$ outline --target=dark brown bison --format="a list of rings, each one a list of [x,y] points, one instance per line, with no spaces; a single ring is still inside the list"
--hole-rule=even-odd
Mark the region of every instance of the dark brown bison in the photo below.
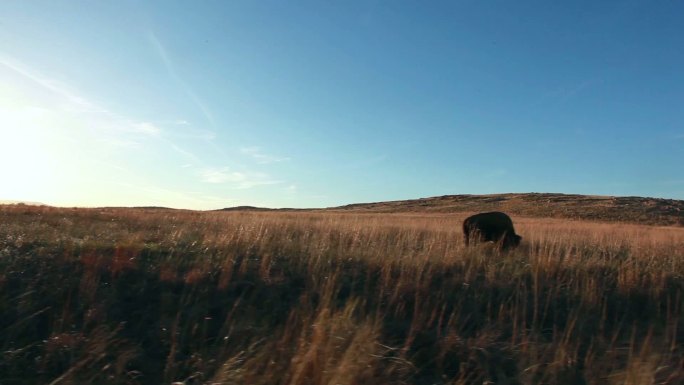
[[[498,244],[501,250],[519,246],[522,237],[516,234],[514,229],[512,220],[507,214],[500,212],[487,212],[477,214],[466,218],[463,223],[463,230],[466,245],[469,245],[471,239],[476,242],[485,242],[490,241]]]

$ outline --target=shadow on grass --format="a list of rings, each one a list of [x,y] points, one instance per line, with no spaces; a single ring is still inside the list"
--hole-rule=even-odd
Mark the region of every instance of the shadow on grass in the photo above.
[[[422,271],[406,271],[406,266],[337,259],[313,266],[301,258],[273,257],[266,275],[258,255],[241,254],[231,260],[229,272],[217,267],[183,262],[199,260],[197,255],[174,260],[170,252],[148,247],[122,254],[121,248],[104,247],[94,253],[76,252],[73,258],[60,257],[65,251],[51,252],[41,245],[28,245],[5,254],[0,264],[0,337],[2,385],[39,384],[67,378],[73,383],[156,384],[188,379],[187,383],[207,381],[228,360],[260,342],[281,334],[293,317],[308,320],[320,308],[342,309],[355,300],[354,318],[380,320],[379,343],[387,347],[380,364],[404,359],[412,368],[403,380],[411,384],[461,383],[601,383],[596,375],[606,375],[629,359],[619,350],[654,336],[674,341],[673,346],[684,345],[681,304],[684,282],[681,277],[671,277],[660,290],[619,290],[617,270],[609,268],[587,268],[581,275],[600,284],[598,297],[587,296],[577,289],[577,271],[558,270],[552,275],[535,278],[528,268],[504,271],[508,279],[491,279],[486,265],[429,265]],[[604,368],[597,364],[588,369],[585,363],[603,355],[622,362]],[[286,353],[271,359],[290,360]],[[559,365],[558,351],[567,351]]]

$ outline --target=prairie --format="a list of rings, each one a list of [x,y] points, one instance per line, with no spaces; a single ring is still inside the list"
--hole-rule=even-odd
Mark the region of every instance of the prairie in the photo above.
[[[160,209],[74,209],[15,205],[0,207],[0,385],[13,384],[289,384],[658,384],[681,375],[684,356],[684,228],[513,216],[517,232],[523,236],[522,247],[502,254],[489,245],[465,248],[460,223],[469,213],[371,213],[308,211],[286,212],[200,212]]]

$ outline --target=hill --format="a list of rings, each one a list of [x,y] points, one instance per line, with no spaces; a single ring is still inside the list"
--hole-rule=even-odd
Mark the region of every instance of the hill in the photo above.
[[[43,206],[46,205],[40,202],[25,201],[15,200],[0,200],[0,205],[24,205],[39,206]]]
[[[543,215],[566,203],[572,211],[584,198],[592,208],[608,198],[547,196],[545,205],[536,195],[459,197],[355,206],[347,210],[221,212],[130,208],[66,208],[4,204],[0,208],[0,379],[2,385],[66,384],[137,385],[176,384],[286,384],[290,385],[347,384],[517,384],[674,384],[684,358],[684,228],[631,225],[608,226],[594,222],[527,218],[517,223],[525,238],[520,248],[501,253],[493,245],[466,246],[459,227],[465,213],[426,214],[428,208],[486,210],[495,205],[521,210],[538,203]],[[370,209],[423,210],[418,215],[364,213]]]
[[[230,207],[219,209],[213,211],[266,211],[279,210],[277,209],[266,208],[262,207],[248,206],[244,205],[246,206],[240,206]]]
[[[570,194],[544,193],[511,193],[509,194],[474,195],[453,195],[407,200],[370,203],[353,204],[327,209],[334,210],[381,213],[402,212],[421,212],[440,213],[463,212],[503,211],[511,214],[532,217],[545,217],[634,223],[654,225],[675,225],[684,226],[684,201],[668,199],[636,197],[593,196]]]

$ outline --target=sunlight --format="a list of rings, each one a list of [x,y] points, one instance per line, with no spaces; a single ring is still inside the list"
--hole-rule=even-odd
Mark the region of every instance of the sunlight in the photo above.
[[[3,94],[0,103],[0,119],[2,151],[0,151],[0,161],[4,182],[0,186],[0,196],[4,198],[34,200],[47,196],[40,191],[55,183],[53,179],[55,162],[53,148],[50,144],[51,140],[47,126],[47,111],[35,107],[25,106],[8,103],[8,98]]]
[[[36,201],[46,203],[56,201],[66,193],[64,187],[68,180],[67,173],[76,172],[73,168],[75,157],[73,148],[76,141],[66,134],[73,123],[68,116],[53,108],[46,101],[45,96],[28,87],[17,87],[16,80],[13,85],[6,83],[0,90],[0,142],[2,146],[0,153],[0,167],[4,180],[0,187],[0,198]]]

